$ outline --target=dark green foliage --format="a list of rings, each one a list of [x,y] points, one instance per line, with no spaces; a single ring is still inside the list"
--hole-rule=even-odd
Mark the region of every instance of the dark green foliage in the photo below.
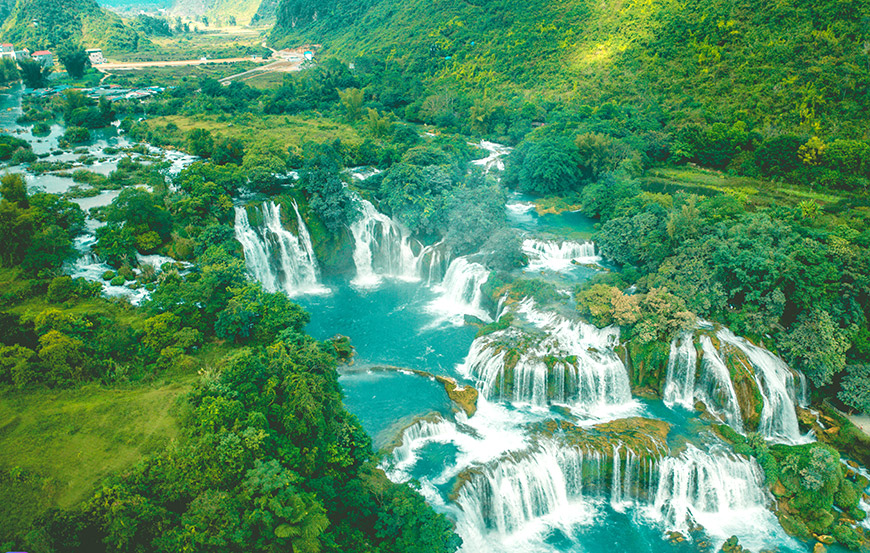
[[[63,65],[70,77],[78,79],[83,77],[85,72],[90,66],[90,62],[89,57],[84,48],[80,46],[65,49],[58,56],[60,61]]]
[[[845,375],[841,384],[842,389],[838,394],[838,399],[848,406],[859,411],[866,413],[870,413],[870,365],[862,364],[860,365],[851,365],[846,367]]]
[[[0,61],[0,84],[7,85],[19,80],[20,76],[16,62],[4,57],[4,59]]]
[[[4,39],[16,45],[26,46],[33,51],[43,49],[53,50],[79,44],[102,47],[106,52],[128,52],[137,50],[140,42],[138,33],[123,23],[119,17],[111,12],[104,10],[93,0],[24,0],[16,3],[4,26]]]
[[[164,19],[156,17],[152,17],[145,14],[139,14],[135,20],[136,27],[141,30],[142,33],[149,36],[171,36],[171,31],[168,22]]]
[[[221,137],[215,142],[211,157],[213,162],[219,165],[224,165],[228,163],[232,163],[240,166],[244,157],[244,143],[239,139],[230,137],[228,138]]]
[[[72,240],[82,230],[84,223],[84,215],[78,205],[50,194],[38,193],[28,197],[23,178],[18,174],[7,174],[0,179],[0,192],[3,196],[0,206],[0,262],[9,266],[19,264],[29,274],[35,275],[43,271],[51,272],[59,269],[63,263],[74,255]]]
[[[64,133],[63,138],[66,142],[75,144],[87,142],[91,140],[91,135],[87,128],[75,126],[71,127],[68,127]]]
[[[190,131],[187,136],[187,146],[190,154],[206,158],[211,157],[214,147],[214,140],[209,131],[199,128],[195,128]]]
[[[33,88],[42,88],[48,85],[48,77],[52,70],[51,66],[43,66],[41,63],[31,59],[26,58],[18,61],[21,78],[26,87]]]
[[[566,139],[554,138],[546,138],[539,141],[524,141],[508,156],[504,179],[508,186],[541,195],[557,195],[578,191],[585,182],[579,166],[580,158],[576,146]]]
[[[0,159],[7,160],[11,158],[19,149],[29,149],[31,148],[28,142],[19,138],[4,134],[0,134]]]

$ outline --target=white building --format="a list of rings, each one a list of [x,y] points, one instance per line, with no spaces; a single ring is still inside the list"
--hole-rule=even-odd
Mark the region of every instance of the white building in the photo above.
[[[14,48],[11,43],[4,43],[0,45],[0,59],[8,58],[13,61],[17,60],[16,59]]]
[[[93,48],[91,49],[87,49],[86,52],[92,65],[97,65],[107,63],[100,48]]]
[[[50,51],[44,50],[33,52],[31,57],[36,61],[40,63],[43,67],[54,66],[54,60],[53,55]]]

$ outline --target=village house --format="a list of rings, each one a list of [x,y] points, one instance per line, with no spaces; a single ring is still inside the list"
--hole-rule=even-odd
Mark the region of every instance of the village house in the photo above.
[[[86,52],[92,65],[97,65],[107,63],[106,59],[104,57],[101,49],[97,48],[93,48],[91,49],[87,49]]]
[[[53,55],[50,51],[44,50],[34,52],[31,56],[34,60],[38,62],[44,67],[49,67],[54,65],[54,60]]]

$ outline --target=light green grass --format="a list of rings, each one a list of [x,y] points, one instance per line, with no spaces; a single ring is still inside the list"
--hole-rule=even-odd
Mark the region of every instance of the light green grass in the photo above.
[[[54,481],[54,501],[61,507],[70,506],[86,497],[101,479],[118,470],[131,466],[146,455],[163,447],[179,431],[173,414],[177,398],[189,389],[193,380],[192,376],[186,380],[157,386],[128,389],[107,388],[91,385],[72,390],[36,390],[24,391],[6,390],[0,398],[0,467],[9,470],[16,467]]]
[[[768,181],[764,181],[747,177],[733,176],[718,171],[688,166],[650,169],[642,179],[645,188],[658,192],[662,191],[672,193],[677,189],[683,189],[688,192],[709,195],[719,193],[724,193],[738,196],[752,204],[761,206],[776,203],[787,205],[795,205],[808,199],[812,199],[823,205],[838,202],[845,197],[826,191],[817,191],[809,188]]]
[[[176,125],[182,135],[194,128],[201,128],[220,135],[239,138],[246,143],[262,142],[275,144],[284,148],[301,145],[304,141],[324,142],[338,139],[347,143],[359,143],[363,140],[352,127],[326,118],[315,119],[283,115],[258,115],[246,114],[229,119],[224,116],[209,116],[203,115],[194,117],[176,116],[164,116],[151,119],[147,122],[150,128],[164,127],[170,122]]]

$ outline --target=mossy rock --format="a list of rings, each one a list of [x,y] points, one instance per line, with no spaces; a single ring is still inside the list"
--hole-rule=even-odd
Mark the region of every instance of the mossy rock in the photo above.
[[[747,356],[740,350],[727,346],[722,353],[723,360],[728,368],[738,402],[744,426],[748,431],[754,431],[758,429],[764,401],[754,376],[754,370]]]
[[[804,522],[794,516],[780,512],[778,515],[778,519],[780,524],[787,533],[804,540],[809,540],[812,538],[812,534]]]
[[[668,453],[667,440],[671,425],[664,421],[639,417],[631,417],[600,424],[587,428],[577,426],[565,420],[551,420],[531,424],[527,427],[533,435],[557,439],[566,446],[578,446],[598,451],[605,455],[612,454],[613,447],[622,445],[631,450],[638,456],[652,456],[659,457]]]

